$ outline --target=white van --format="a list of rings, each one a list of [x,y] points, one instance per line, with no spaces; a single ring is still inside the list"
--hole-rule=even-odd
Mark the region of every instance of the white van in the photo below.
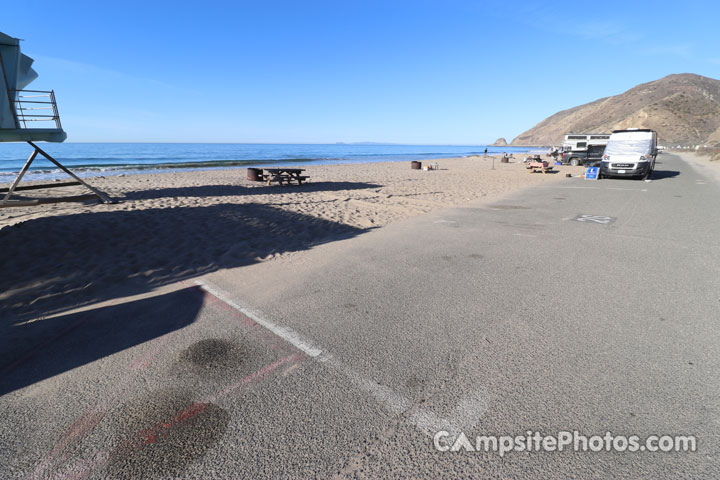
[[[657,153],[657,134],[654,130],[648,129],[631,128],[622,130],[614,130],[605,148],[600,166],[600,174],[604,177],[629,177],[646,178],[654,170]]]

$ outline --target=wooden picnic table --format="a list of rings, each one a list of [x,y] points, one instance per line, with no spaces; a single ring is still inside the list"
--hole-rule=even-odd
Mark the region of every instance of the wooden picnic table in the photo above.
[[[528,163],[527,168],[530,173],[534,173],[536,171],[541,171],[542,173],[546,173],[554,168],[546,161],[535,161]]]
[[[304,181],[310,177],[302,175],[305,170],[306,169],[278,167],[280,168],[264,168],[263,179],[266,180],[269,186],[272,182],[276,182],[281,185],[285,184],[289,185],[292,181],[296,181],[299,186]]]

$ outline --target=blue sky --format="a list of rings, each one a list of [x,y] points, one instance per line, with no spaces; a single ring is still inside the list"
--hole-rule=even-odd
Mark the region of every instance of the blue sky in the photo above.
[[[4,5],[0,31],[24,39],[23,52],[33,57],[39,77],[31,88],[55,90],[68,141],[322,143],[367,141],[424,144],[484,144],[502,136],[510,139],[557,111],[625,91],[639,83],[655,80],[671,73],[694,73],[720,79],[720,40],[717,36],[718,2],[662,2],[579,2],[334,0],[330,1],[142,1],[102,2],[25,0]]]

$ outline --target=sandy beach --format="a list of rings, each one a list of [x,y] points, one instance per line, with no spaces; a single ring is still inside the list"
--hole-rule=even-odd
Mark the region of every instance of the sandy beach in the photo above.
[[[0,311],[24,320],[86,304],[147,291],[159,286],[222,269],[235,268],[280,257],[292,257],[324,243],[350,238],[372,229],[441,208],[493,200],[524,187],[543,182],[560,181],[568,171],[580,175],[582,167],[555,167],[556,174],[527,173],[520,156],[503,165],[496,156],[494,171],[491,157],[471,157],[438,160],[439,171],[412,170],[408,162],[307,166],[310,182],[301,186],[280,186],[248,181],[245,168],[115,176],[88,180],[119,202],[113,205],[66,203],[0,209],[0,232],[6,273],[0,281]],[[66,187],[45,191],[48,195],[58,196],[84,193],[80,187]],[[40,191],[31,191],[26,197],[40,197]]]

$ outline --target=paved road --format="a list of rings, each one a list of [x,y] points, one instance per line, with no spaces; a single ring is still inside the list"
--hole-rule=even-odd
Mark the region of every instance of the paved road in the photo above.
[[[670,154],[662,155],[653,181],[563,179],[555,184],[534,187],[492,205],[456,208],[424,216],[306,252],[299,262],[280,261],[216,273],[202,279],[203,287],[188,283],[124,303],[66,315],[52,331],[39,331],[40,349],[18,345],[18,360],[5,367],[0,400],[0,462],[3,478],[68,474],[90,477],[196,478],[313,477],[412,477],[609,478],[719,478],[720,390],[720,335],[717,322],[720,305],[720,214],[720,185]],[[442,452],[435,449],[432,437],[440,430],[474,440],[477,435],[525,435],[528,431],[546,434],[576,430],[585,435],[696,435],[697,453],[542,452]]]

